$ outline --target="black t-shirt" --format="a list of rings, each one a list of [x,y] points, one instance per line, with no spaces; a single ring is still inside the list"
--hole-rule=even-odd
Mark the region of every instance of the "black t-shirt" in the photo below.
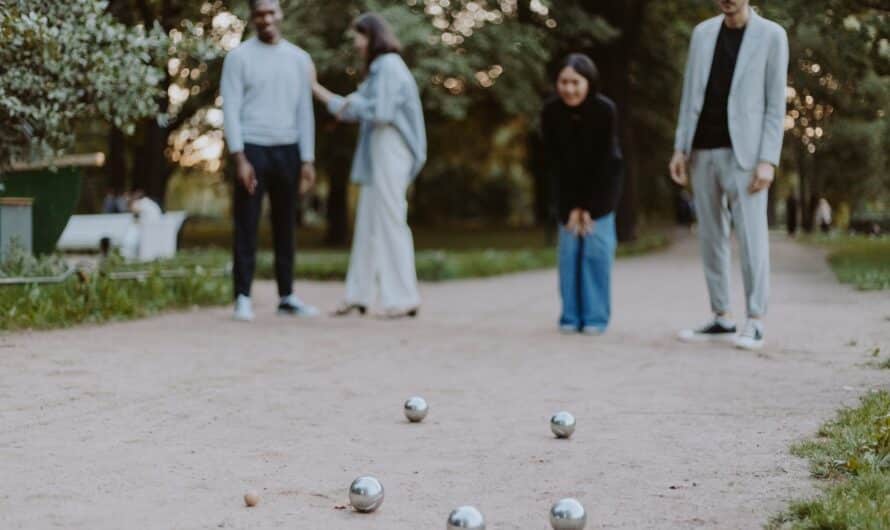
[[[693,142],[693,149],[711,149],[732,147],[728,121],[728,101],[735,68],[744,33],[746,28],[731,28],[722,24],[717,40],[703,106],[699,119]]]

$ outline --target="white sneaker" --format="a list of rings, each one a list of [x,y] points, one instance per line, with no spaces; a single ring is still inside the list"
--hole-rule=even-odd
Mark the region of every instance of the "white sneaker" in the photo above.
[[[588,336],[602,336],[605,332],[604,330],[598,327],[594,326],[584,326],[581,331],[582,334]]]
[[[758,320],[749,319],[746,324],[741,334],[735,339],[734,343],[735,347],[743,350],[754,351],[760,350],[764,346],[763,325]]]
[[[714,341],[719,342],[729,342],[735,340],[736,332],[736,327],[734,323],[722,317],[714,317],[712,320],[700,327],[695,329],[685,329],[680,331],[677,335],[679,341],[691,343],[710,342]]]
[[[250,297],[243,295],[238,295],[236,299],[233,317],[234,320],[248,322],[253,320],[255,316],[252,307],[252,302]]]
[[[560,324],[558,328],[560,333],[564,335],[570,335],[579,333],[579,329],[577,325],[572,325]]]
[[[304,303],[300,298],[292,294],[281,299],[278,306],[278,314],[285,315],[310,318],[319,316],[320,312],[317,308],[311,305]]]

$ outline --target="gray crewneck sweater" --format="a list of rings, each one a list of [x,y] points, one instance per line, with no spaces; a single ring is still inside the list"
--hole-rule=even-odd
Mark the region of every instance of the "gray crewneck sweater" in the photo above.
[[[274,45],[266,44],[254,36],[233,50],[225,57],[221,82],[221,94],[223,98],[224,130],[229,151],[233,153],[243,151],[245,143],[263,146],[287,145],[299,143],[302,162],[314,162],[315,128],[311,81],[312,60],[304,50],[282,39]]]

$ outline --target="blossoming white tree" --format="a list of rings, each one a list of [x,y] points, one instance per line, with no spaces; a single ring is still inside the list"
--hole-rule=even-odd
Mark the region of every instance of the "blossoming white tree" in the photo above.
[[[128,132],[138,119],[157,114],[158,85],[164,73],[150,61],[154,51],[168,47],[167,38],[159,29],[129,28],[116,22],[106,11],[107,3],[99,0],[74,0],[63,2],[35,0],[8,0],[0,3],[0,107],[0,168],[18,160],[30,160],[57,155],[73,143],[75,125],[80,119],[101,118]]]

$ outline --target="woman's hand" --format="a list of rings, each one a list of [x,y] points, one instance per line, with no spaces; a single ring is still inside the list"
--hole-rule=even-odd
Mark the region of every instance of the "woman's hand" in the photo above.
[[[584,210],[581,214],[581,232],[579,235],[585,236],[593,234],[596,224],[595,220],[593,220],[589,212]]]
[[[569,217],[566,224],[566,229],[570,232],[576,235],[581,235],[581,213],[582,213],[580,209],[575,209],[570,212]]]

